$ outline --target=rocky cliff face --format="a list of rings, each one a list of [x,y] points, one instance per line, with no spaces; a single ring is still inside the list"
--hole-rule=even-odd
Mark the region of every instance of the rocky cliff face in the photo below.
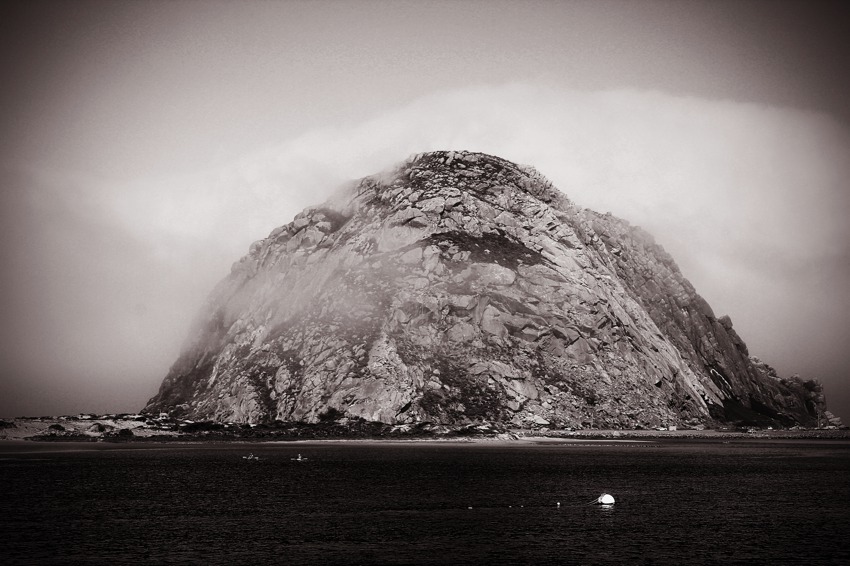
[[[310,208],[254,245],[213,292],[182,353],[146,409],[199,419],[246,422],[270,420],[303,421],[347,417],[392,423],[436,422],[457,424],[481,421],[572,427],[653,427],[667,425],[700,425],[737,420],[778,424],[813,423],[824,409],[819,383],[780,379],[769,366],[751,358],[728,317],[717,317],[682,275],[671,257],[646,233],[620,219],[578,208],[534,170],[492,156],[464,152],[435,152],[416,156],[393,171],[361,180],[321,206]]]

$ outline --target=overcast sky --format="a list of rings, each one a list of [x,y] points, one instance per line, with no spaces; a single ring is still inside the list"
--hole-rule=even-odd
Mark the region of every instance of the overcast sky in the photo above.
[[[5,2],[0,5],[0,255],[0,416],[138,411],[157,390],[206,296],[250,245],[309,205],[319,203],[344,181],[377,172],[422,150],[470,149],[533,165],[578,205],[615,214],[652,232],[719,316],[727,313],[753,353],[781,371],[824,381],[831,410],[850,421],[850,298],[850,114],[848,9],[838,3],[761,1],[589,2],[370,2],[297,2]]]

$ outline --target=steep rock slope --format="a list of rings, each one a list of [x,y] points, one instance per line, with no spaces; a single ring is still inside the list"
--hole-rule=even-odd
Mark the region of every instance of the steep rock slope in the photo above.
[[[753,361],[727,316],[718,318],[679,271],[671,257],[644,232],[619,219],[578,208],[534,170],[492,156],[465,152],[434,152],[416,156],[393,171],[360,180],[323,205],[308,209],[254,245],[212,294],[180,356],[146,409],[199,419],[247,422],[270,420],[309,421],[346,416],[391,423],[433,422],[462,423],[481,421],[575,427],[643,427],[741,420],[809,424],[824,408],[818,383],[779,379],[766,365]]]

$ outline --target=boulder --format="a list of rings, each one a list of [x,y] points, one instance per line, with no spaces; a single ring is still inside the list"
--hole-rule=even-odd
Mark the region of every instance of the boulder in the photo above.
[[[315,422],[330,410],[342,416],[401,425],[421,421],[445,424],[479,422],[543,426],[586,427],[713,426],[724,421],[837,426],[837,418],[827,415],[819,383],[778,376],[773,368],[751,356],[728,316],[718,318],[681,273],[672,258],[647,233],[618,218],[577,207],[537,171],[488,154],[440,151],[417,155],[391,171],[362,179],[321,206],[309,209],[253,245],[210,296],[181,353],[144,411],[200,420],[258,422],[274,420]]]

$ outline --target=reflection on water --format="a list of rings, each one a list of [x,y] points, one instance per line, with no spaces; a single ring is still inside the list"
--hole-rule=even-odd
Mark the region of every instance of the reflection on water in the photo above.
[[[4,564],[132,563],[391,563],[395,564],[602,563],[796,563],[825,564],[850,562],[850,518],[845,503],[850,500],[850,445],[839,443],[729,443],[674,443],[568,445],[458,445],[434,443],[374,444],[279,444],[166,446],[51,452],[41,448],[33,452],[0,445],[0,514],[4,535],[0,540]],[[593,505],[602,492],[615,495],[615,505]]]

